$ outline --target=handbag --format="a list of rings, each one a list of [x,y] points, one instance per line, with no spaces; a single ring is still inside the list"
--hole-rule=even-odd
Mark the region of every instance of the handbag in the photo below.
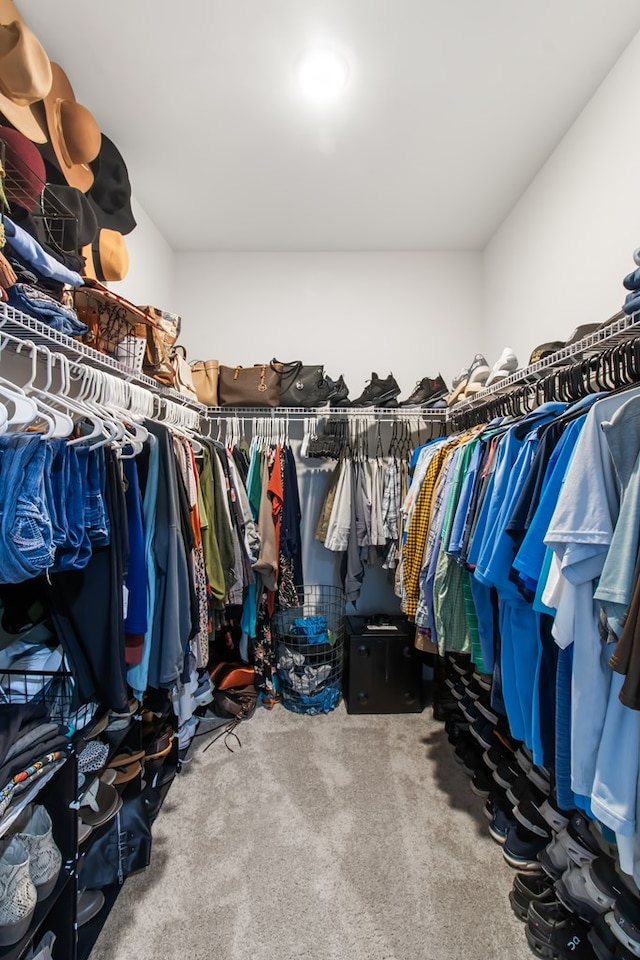
[[[280,406],[315,407],[325,399],[325,388],[324,367],[320,365],[305,365],[300,361],[281,363],[274,358],[271,366],[276,366],[281,370],[282,376]]]
[[[152,837],[149,815],[144,795],[140,794],[134,797],[124,799],[122,806],[109,826],[108,830],[94,841],[87,852],[82,868],[80,878],[83,887],[89,889],[99,889],[117,883],[122,884],[127,876],[148,866],[151,858]]]
[[[276,407],[280,405],[281,382],[281,372],[274,364],[258,364],[251,367],[229,367],[221,365],[219,369],[219,406],[240,407]]]
[[[197,396],[199,401],[205,405],[217,407],[219,403],[218,396],[219,364],[217,360],[210,360],[206,361],[195,361],[191,363],[191,373]]]
[[[173,387],[175,383],[175,373],[171,357],[171,352],[179,336],[181,328],[181,316],[147,305],[138,308],[147,315],[149,324],[147,328],[147,342],[143,366],[143,371],[163,385]]]
[[[183,395],[193,400],[199,400],[192,375],[192,369],[186,358],[186,348],[180,344],[172,348],[170,352],[170,359],[174,372],[174,386],[177,391]]]

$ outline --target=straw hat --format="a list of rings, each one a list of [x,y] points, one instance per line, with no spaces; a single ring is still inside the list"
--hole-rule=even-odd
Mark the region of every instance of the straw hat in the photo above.
[[[84,276],[101,282],[120,281],[127,275],[129,267],[129,256],[124,237],[119,232],[104,228],[99,230],[98,235],[93,243],[82,248],[81,253],[86,259],[86,264],[84,270]]]
[[[68,184],[79,189],[84,193],[90,189],[94,181],[94,174],[88,164],[98,156],[101,144],[101,134],[96,120],[88,109],[76,101],[72,87],[63,69],[57,63],[51,63],[53,79],[50,91],[44,98],[44,106],[50,141],[60,168]]]
[[[47,134],[38,111],[32,109],[32,105],[40,101],[50,93],[53,78],[51,64],[45,51],[37,38],[18,16],[9,22],[0,22],[0,111],[12,125],[31,140],[40,143],[46,142]],[[0,7],[0,19],[2,14],[6,8],[4,4]]]

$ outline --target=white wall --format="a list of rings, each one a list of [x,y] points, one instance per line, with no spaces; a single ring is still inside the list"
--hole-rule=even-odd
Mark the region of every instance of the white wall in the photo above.
[[[128,274],[122,281],[108,284],[112,289],[135,304],[142,305],[149,304],[172,311],[178,310],[175,300],[174,275],[174,251],[140,204],[132,197],[132,207],[137,226],[125,239],[129,253],[130,265]]]
[[[490,364],[506,343],[515,349],[522,364],[527,361],[533,347],[548,340],[566,340],[578,324],[603,321],[620,309],[625,293],[621,284],[622,277],[633,268],[632,252],[640,243],[640,129],[630,108],[640,84],[640,34],[637,35],[484,251],[484,345]]]
[[[229,365],[247,365],[273,358],[324,363],[327,372],[333,379],[343,372],[352,398],[358,395],[374,369],[382,378],[392,371],[406,398],[419,378],[440,372],[449,381],[479,348],[481,312],[480,254],[466,253],[180,253],[176,255],[176,297],[183,320],[182,340],[192,360],[214,358]]]

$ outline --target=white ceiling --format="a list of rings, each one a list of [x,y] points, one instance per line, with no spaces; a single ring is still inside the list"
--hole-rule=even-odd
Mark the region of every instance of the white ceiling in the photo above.
[[[54,0],[17,0],[18,8],[50,54],[68,72],[78,100],[88,106],[126,158],[135,195],[175,250],[446,250],[482,248],[590,98],[640,26],[638,0],[227,0]],[[330,108],[306,105],[297,94],[294,67],[301,52],[318,43],[329,44],[347,56],[351,76],[343,99]]]

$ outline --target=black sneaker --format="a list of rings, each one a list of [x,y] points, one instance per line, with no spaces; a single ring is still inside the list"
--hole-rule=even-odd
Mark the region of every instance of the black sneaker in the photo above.
[[[506,862],[515,869],[524,872],[542,872],[542,867],[538,860],[538,855],[544,848],[551,838],[550,834],[545,838],[533,833],[517,823],[515,827],[509,830],[503,850],[503,855]]]
[[[446,395],[448,391],[448,387],[440,374],[434,379],[426,377],[416,383],[416,387],[411,395],[406,400],[398,402],[400,407],[415,406],[420,406],[428,403]]]
[[[464,763],[465,756],[469,750],[477,751],[477,745],[468,732],[461,735],[455,747],[454,754],[454,761],[461,765]]]
[[[514,758],[510,758],[499,765],[497,769],[492,773],[495,781],[499,786],[508,791],[517,780],[519,773],[519,768]],[[512,800],[513,803],[518,802]],[[513,798],[509,797],[510,801]]]
[[[608,915],[603,914],[596,918],[588,935],[588,939],[598,960],[620,960],[625,954],[629,957],[634,957],[631,953],[625,949],[614,934],[608,921]]]
[[[496,741],[492,745],[483,755],[486,766],[491,770],[497,770],[500,765],[509,760],[510,756],[500,742]]]
[[[527,774],[522,773],[515,757],[514,760],[515,769],[519,772],[515,780],[508,788],[508,792],[509,798],[515,806],[525,799],[530,799],[538,805],[544,801],[545,795],[538,790],[530,781]]]
[[[569,957],[579,960],[593,960],[594,954],[588,939],[589,927],[557,903],[551,904],[532,904],[529,909],[525,934],[530,947],[537,956],[550,960],[562,960]]]
[[[397,406],[397,398],[401,391],[394,377],[391,373],[385,379],[380,378],[376,372],[372,372],[371,380],[368,382],[360,396],[352,401],[351,406],[356,407],[366,407],[370,406],[377,407],[392,406]]]
[[[337,380],[333,380],[325,374],[322,384],[322,402],[327,403],[332,407],[349,407],[349,388],[344,381],[344,377],[341,373]]]
[[[552,832],[548,823],[539,810],[533,798],[526,796],[514,808],[514,816],[519,823],[532,832],[544,836],[549,836]]]
[[[540,874],[529,874],[519,873],[515,877],[513,887],[509,894],[510,904],[515,915],[523,922],[527,923],[529,906],[532,902],[549,903],[555,901],[555,893],[553,883],[548,877]]]
[[[486,750],[490,749],[496,742],[494,732],[494,725],[490,722],[481,717],[470,726],[470,732],[481,746]]]
[[[476,770],[471,782],[471,791],[477,796],[484,798],[489,796],[494,783],[490,773],[482,766]]]

